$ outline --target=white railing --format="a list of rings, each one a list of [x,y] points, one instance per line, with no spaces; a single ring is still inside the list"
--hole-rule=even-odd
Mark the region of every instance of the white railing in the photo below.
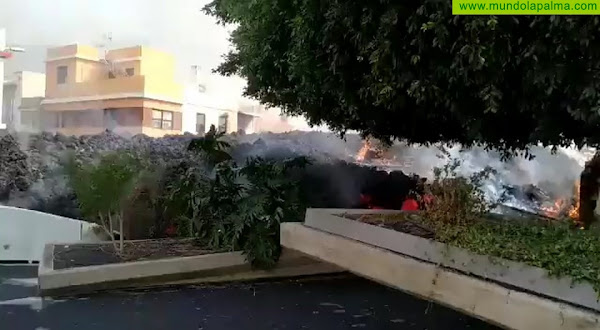
[[[32,262],[41,260],[44,248],[47,243],[58,242],[67,242],[94,241],[99,240],[94,233],[93,228],[97,225],[81,221],[36,211],[0,205],[0,263],[8,261],[13,262],[17,261]]]

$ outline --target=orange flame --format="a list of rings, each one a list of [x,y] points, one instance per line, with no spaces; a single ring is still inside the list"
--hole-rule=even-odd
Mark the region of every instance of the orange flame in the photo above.
[[[364,141],[363,145],[359,151],[356,156],[357,161],[362,162],[365,160],[367,154],[372,147],[371,144],[371,143],[368,139]]]
[[[576,181],[574,188],[574,202],[571,208],[568,213],[569,217],[575,220],[579,220],[579,214],[580,202],[579,198],[580,182]]]
[[[542,213],[546,216],[552,218],[558,218],[560,215],[565,203],[564,199],[556,199],[553,204],[548,206],[542,206],[541,209]]]
[[[553,218],[558,218],[565,215],[569,218],[573,220],[578,220],[579,214],[579,181],[576,181],[572,198],[561,198],[554,201],[552,205],[543,206],[540,208],[543,214],[548,217]]]

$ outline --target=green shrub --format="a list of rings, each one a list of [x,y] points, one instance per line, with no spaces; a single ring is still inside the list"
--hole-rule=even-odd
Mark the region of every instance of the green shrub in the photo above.
[[[140,172],[133,190],[130,196],[124,206],[124,224],[125,222],[124,236],[128,239],[138,239],[159,238],[164,237],[166,228],[162,228],[163,220],[162,207],[161,202],[163,177],[165,176],[166,170],[162,164],[149,162],[150,157],[138,157],[140,168]]]
[[[260,158],[249,158],[243,166],[238,166],[227,152],[229,145],[219,140],[220,136],[215,134],[190,142],[190,149],[200,151],[207,163],[187,167],[171,182],[166,190],[165,206],[167,210],[180,210],[177,220],[179,233],[192,234],[204,240],[212,249],[241,250],[252,265],[264,269],[273,267],[279,258],[281,250],[279,243],[279,223],[286,221],[300,221],[304,209],[300,200],[295,169],[304,167],[308,162],[305,158],[299,158],[280,161],[267,160]]]
[[[78,162],[73,155],[69,159],[66,168],[69,182],[75,193],[83,216],[87,221],[98,223],[114,242],[116,227],[119,226],[120,240],[118,251],[123,254],[124,209],[136,187],[141,174],[139,161],[128,153],[114,152],[103,155],[96,161],[85,163]]]

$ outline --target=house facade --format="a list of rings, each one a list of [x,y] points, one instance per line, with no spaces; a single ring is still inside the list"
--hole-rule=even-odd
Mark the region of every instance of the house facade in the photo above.
[[[45,92],[45,74],[36,72],[19,71],[5,77],[3,88],[2,114],[3,118],[2,122],[11,130],[17,131],[36,132],[40,131],[40,108]]]
[[[102,54],[94,47],[76,44],[49,49],[47,53],[45,99],[41,102],[43,130],[71,135],[84,135],[97,134],[105,130],[134,135],[142,133],[154,137],[182,133],[182,122],[183,86],[175,82],[175,58],[169,54],[141,46],[110,50]]]
[[[192,66],[185,86],[183,110],[183,131],[195,134],[205,134],[213,124],[218,131],[229,133],[241,131],[248,134],[257,132],[257,123],[260,113],[254,110],[258,109],[251,106],[246,106],[240,101],[241,87],[237,86],[230,79],[204,72],[197,66]]]

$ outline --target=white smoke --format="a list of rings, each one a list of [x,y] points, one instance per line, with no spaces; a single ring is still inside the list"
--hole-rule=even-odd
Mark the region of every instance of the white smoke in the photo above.
[[[446,149],[449,153],[445,154],[435,147],[409,146],[398,143],[392,147],[392,154],[396,157],[395,161],[403,164],[402,168],[404,172],[414,173],[429,179],[433,178],[433,168],[445,165],[452,159],[459,159],[460,165],[456,174],[464,176],[468,176],[482,170],[488,166],[495,170],[496,174],[489,179],[483,188],[485,193],[489,200],[495,201],[504,196],[506,200],[503,204],[520,209],[535,212],[531,205],[525,201],[510,195],[505,195],[506,190],[505,186],[516,186],[535,185],[550,196],[557,198],[568,198],[572,196],[575,183],[578,179],[586,161],[590,159],[596,151],[592,148],[584,148],[580,150],[574,147],[564,148],[558,148],[554,154],[551,149],[537,146],[530,148],[534,158],[530,160],[520,155],[503,161],[500,153],[496,151],[487,151],[482,148],[463,149],[458,144]]]

